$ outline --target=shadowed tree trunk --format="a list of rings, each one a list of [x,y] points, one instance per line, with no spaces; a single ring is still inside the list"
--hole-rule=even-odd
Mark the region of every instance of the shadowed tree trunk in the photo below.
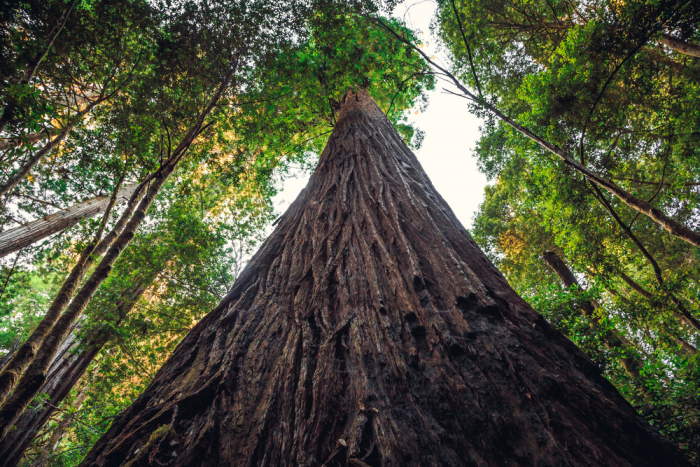
[[[479,249],[430,182],[419,163],[366,92],[349,95],[341,109],[336,127],[307,187],[281,219],[275,231],[255,255],[222,303],[195,326],[135,403],[115,420],[81,465],[123,466],[455,466],[534,465],[689,466],[677,449],[654,431],[601,375],[592,362],[521,299]]]
[[[75,352],[80,344],[75,328],[61,346],[47,373],[46,381],[38,391],[48,396],[47,402],[39,409],[25,411],[15,423],[16,428],[0,441],[0,459],[3,459],[3,467],[11,467],[17,465],[37,434],[47,422],[80,379],[89,365],[112,336],[107,333],[103,333],[96,336],[84,346],[83,350]],[[123,296],[115,305],[117,325],[129,313],[154,278],[152,277],[138,282],[124,291]],[[55,445],[61,437],[52,441]]]
[[[77,204],[66,209],[46,216],[16,228],[0,233],[0,258],[23,248],[51,235],[76,225],[82,218],[92,217],[103,212],[109,204],[111,196],[98,196]],[[116,203],[128,201],[139,183],[123,186],[118,193]]]
[[[582,303],[583,315],[589,319],[592,327],[603,331],[603,338],[607,347],[612,348],[625,348],[626,352],[629,356],[621,357],[620,361],[626,372],[633,378],[639,378],[640,374],[640,369],[643,365],[635,356],[636,352],[630,342],[615,329],[609,330],[602,329],[598,318],[595,314],[595,310],[599,307],[593,302],[587,300]],[[545,262],[559,277],[564,288],[568,289],[573,286],[583,292],[583,289],[572,272],[560,257],[553,251],[544,251],[543,258]]]

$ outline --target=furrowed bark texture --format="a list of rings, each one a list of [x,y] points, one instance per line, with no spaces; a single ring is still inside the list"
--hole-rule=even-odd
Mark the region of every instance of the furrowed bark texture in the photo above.
[[[155,377],[148,389],[117,419],[84,460],[82,466],[404,466],[583,465],[627,466],[688,465],[676,448],[655,432],[601,375],[597,367],[519,297],[479,249],[429,181],[419,163],[366,92],[349,95],[310,183],[283,217],[275,231],[256,254],[223,302],[196,325]]]
[[[82,351],[74,353],[80,343],[76,336],[77,331],[73,330],[62,344],[47,373],[46,382],[39,388],[39,393],[48,395],[48,404],[43,405],[39,410],[26,410],[15,423],[16,428],[0,441],[0,457],[3,461],[3,467],[13,467],[18,464],[37,434],[51,417],[72,389],[78,382],[90,364],[109,340],[110,336],[105,334],[96,336],[92,341],[85,345]],[[150,280],[143,280],[126,290],[123,298],[114,305],[117,311],[117,319],[120,321],[128,314],[150,284]],[[59,442],[60,438],[53,442]]]
[[[98,196],[85,201],[58,212],[48,215],[17,228],[0,233],[0,258],[23,248],[45,238],[75,225],[83,219],[88,217],[92,217],[103,212],[109,204],[110,196]],[[118,193],[117,203],[128,201],[139,183],[124,186]]]

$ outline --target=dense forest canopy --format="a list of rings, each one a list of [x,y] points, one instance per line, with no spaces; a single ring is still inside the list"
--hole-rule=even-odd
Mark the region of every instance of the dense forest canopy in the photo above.
[[[439,0],[432,29],[451,62],[444,66],[422,52],[416,34],[390,15],[397,2],[273,1],[9,0],[0,9],[0,245],[9,236],[28,235],[21,247],[6,249],[0,268],[0,354],[6,354],[0,379],[0,454],[22,465],[77,465],[118,414],[141,394],[174,347],[203,316],[220,302],[275,217],[271,199],[290,166],[313,167],[335,124],[340,103],[349,88],[366,88],[408,145],[420,145],[421,134],[407,124],[406,111],[427,105],[427,91],[441,82],[454,96],[454,107],[486,118],[475,154],[491,182],[471,233],[520,295],[589,355],[632,405],[695,462],[700,462],[699,323],[700,167],[700,5],[692,1],[599,1]],[[102,203],[88,215],[54,223],[50,235],[35,239],[25,225],[98,198]]]

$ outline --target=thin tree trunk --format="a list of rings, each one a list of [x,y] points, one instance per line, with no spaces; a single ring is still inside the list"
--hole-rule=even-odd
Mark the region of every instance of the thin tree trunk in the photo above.
[[[679,319],[695,329],[695,330],[700,332],[700,322],[693,316],[689,312],[675,296],[671,296],[671,300],[679,311],[673,311],[674,315]],[[631,278],[622,272],[619,272],[620,277],[634,290],[650,301],[654,301],[654,296]]]
[[[32,144],[42,139],[48,138],[52,135],[50,131],[42,131],[25,135],[23,138],[16,138],[2,142],[0,142],[0,151],[4,151],[18,146],[25,143]]]
[[[689,466],[678,450],[651,428],[607,381],[589,359],[521,299],[479,249],[430,182],[418,161],[365,91],[347,96],[331,138],[307,187],[280,220],[276,230],[253,257],[225,299],[194,327],[169,358],[145,392],[112,425],[83,461],[82,466],[325,466],[425,466],[524,465]]]
[[[58,36],[62,30],[70,14],[73,10],[78,0],[72,0],[67,8],[59,19],[57,23],[49,34],[49,40],[42,52],[29,63],[27,69],[22,77],[14,84],[25,85],[29,83]],[[12,119],[17,104],[12,100],[6,104],[0,119],[0,132],[2,132],[6,126]]]
[[[124,227],[132,212],[135,202],[144,190],[138,189],[132,195],[131,199],[122,215],[108,235],[100,241],[100,232],[96,236],[92,243],[85,248],[68,277],[64,282],[47,312],[29,337],[16,353],[0,374],[0,405],[4,402],[27,367],[35,357],[45,339],[69,303],[84,274],[92,265],[97,257],[101,256],[114,241]],[[103,220],[103,226],[107,219],[111,207],[108,208]],[[113,205],[116,199],[114,194],[109,201]],[[95,246],[96,241],[100,242]]]
[[[451,73],[445,68],[440,66],[425,53],[408,40],[397,33],[389,26],[380,19],[373,18],[374,21],[403,43],[410,47],[419,54],[433,67],[438,70],[440,74],[450,79],[457,88],[462,92],[464,97],[491,112],[499,119],[518,132],[561,159],[566,164],[573,168],[587,179],[607,190],[633,209],[645,215],[664,228],[672,235],[700,248],[700,233],[694,231],[683,224],[676,221],[648,202],[633,195],[606,178],[578,162],[563,150],[557,146],[545,140],[527,128],[521,125],[501,112],[497,107],[472,93]]]
[[[40,393],[48,394],[48,402],[38,410],[25,411],[15,424],[17,428],[0,441],[0,458],[4,459],[3,467],[14,467],[23,458],[23,454],[30,445],[32,441],[82,376],[89,365],[112,336],[105,334],[97,335],[80,353],[70,353],[80,344],[77,340],[70,346],[62,346],[47,373],[46,381],[40,389]],[[122,294],[122,298],[115,305],[115,320],[117,324],[122,321],[131,310],[150,284],[151,280],[142,280]]]
[[[640,376],[640,369],[644,365],[634,356],[635,350],[626,337],[621,335],[616,329],[611,330],[601,329],[600,323],[595,313],[597,307],[595,303],[587,300],[582,303],[583,315],[590,319],[592,327],[603,331],[603,338],[607,347],[612,349],[617,348],[626,348],[631,355],[620,358],[621,364],[630,377],[637,380]],[[580,284],[572,272],[560,257],[553,251],[544,251],[543,258],[545,262],[559,277],[565,289],[574,287],[581,291],[584,291]]]
[[[49,439],[43,447],[42,447],[38,457],[31,464],[32,467],[43,467],[48,465],[50,456],[55,450],[58,444],[65,434],[74,418],[70,416],[64,416],[53,430]],[[79,394],[76,397],[72,405],[72,409],[79,410],[89,395],[88,389],[90,388],[90,384],[86,382],[81,389]]]
[[[700,46],[684,42],[668,34],[662,34],[662,43],[672,49],[682,54],[691,56],[696,57],[700,57]]]
[[[19,347],[22,338],[22,334],[20,334],[20,335],[15,342],[11,349],[1,358],[0,359],[0,371],[2,371],[7,363],[8,363],[15,353]]]
[[[51,330],[42,341],[41,346],[19,381],[12,395],[8,397],[0,408],[0,437],[5,437],[11,427],[37,393],[45,380],[48,367],[61,343],[65,338],[71,326],[82,313],[99,287],[109,275],[114,264],[120,255],[134,237],[137,230],[145,218],[148,209],[182,157],[203,128],[204,121],[214,108],[233,78],[237,62],[232,62],[230,68],[207,106],[198,117],[197,122],[192,126],[168,159],[155,173],[145,194],[131,218],[119,236],[111,245],[94,271],[73,299]]]
[[[56,233],[60,232],[75,225],[83,219],[92,217],[105,211],[110,202],[111,196],[97,196],[58,212],[46,216],[19,227],[0,233],[0,258],[23,248]],[[134,183],[125,186],[118,191],[116,202],[118,204],[128,201],[133,193],[140,184]]]

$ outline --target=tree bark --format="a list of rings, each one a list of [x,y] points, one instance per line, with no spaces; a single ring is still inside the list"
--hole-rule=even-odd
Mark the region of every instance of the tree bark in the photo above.
[[[275,231],[255,255],[220,305],[200,321],[173,353],[146,391],[117,419],[84,460],[81,466],[338,466],[453,466],[522,465],[689,466],[679,451],[647,424],[606,380],[592,362],[521,299],[479,249],[430,182],[419,163],[365,91],[347,96],[331,138],[307,187],[280,220]]]
[[[75,225],[83,219],[102,213],[107,208],[111,196],[97,196],[58,212],[46,216],[19,227],[0,233],[0,258],[12,253],[45,238]],[[125,186],[119,190],[116,202],[120,203],[128,201],[139,184],[135,183]]]
[[[132,195],[126,208],[110,233],[101,240],[97,236],[92,244],[87,246],[72,269],[44,316],[27,340],[22,345],[5,367],[0,374],[0,402],[4,408],[4,403],[25,369],[29,366],[43,345],[45,340],[49,336],[62,313],[68,305],[85,273],[94,263],[95,259],[103,254],[112,244],[124,228],[133,211],[134,205],[144,191],[138,187]],[[110,200],[111,205],[116,199],[113,195]],[[64,335],[57,343],[64,341]],[[53,360],[52,356],[46,364],[48,364]],[[73,323],[71,322],[67,329],[71,327]],[[99,242],[95,247],[93,244]]]
[[[48,368],[60,344],[64,340],[73,324],[83,312],[99,287],[109,275],[115,262],[134,237],[137,230],[145,218],[148,209],[184,154],[200,133],[206,120],[230,84],[237,66],[238,57],[233,57],[227,74],[219,84],[218,88],[206,106],[198,116],[195,124],[191,126],[171,155],[153,175],[144,195],[134,213],[116,240],[110,245],[101,261],[43,340],[33,359],[18,382],[13,392],[4,402],[0,408],[0,438],[4,438],[15,422],[38,392],[45,381]]]
[[[628,355],[620,358],[620,362],[628,375],[634,379],[640,378],[640,369],[643,365],[634,355],[636,351],[626,337],[621,335],[616,329],[609,330],[601,329],[599,320],[594,311],[599,307],[593,301],[585,300],[582,304],[583,312],[584,316],[590,319],[592,328],[602,330],[604,342],[608,348],[625,348]],[[583,292],[583,289],[572,272],[560,257],[553,251],[544,251],[543,258],[546,264],[559,276],[563,286],[567,289],[574,287]]]
[[[40,393],[47,394],[49,403],[45,403],[39,410],[31,410],[25,411],[15,424],[17,428],[0,441],[0,458],[4,459],[3,466],[8,467],[14,467],[23,458],[23,454],[30,445],[32,441],[82,376],[89,365],[112,336],[106,334],[99,334],[78,353],[72,353],[80,343],[76,338],[68,345],[63,344],[47,373],[46,381],[39,390]],[[125,318],[150,284],[150,280],[142,280],[125,292],[122,299],[115,304],[117,323]],[[75,330],[66,340],[74,337]]]
[[[672,49],[682,54],[691,56],[696,57],[700,57],[700,46],[684,42],[668,34],[662,34],[662,43]]]

